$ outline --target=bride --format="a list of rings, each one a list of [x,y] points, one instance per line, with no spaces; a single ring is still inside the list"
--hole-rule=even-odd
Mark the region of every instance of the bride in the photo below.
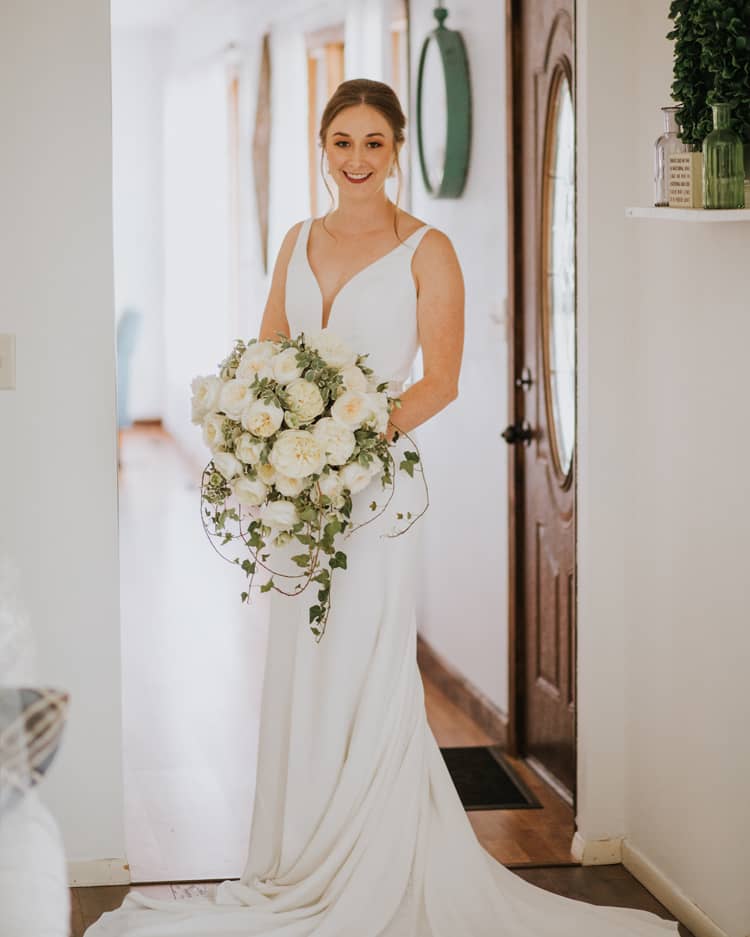
[[[416,661],[416,620],[420,523],[394,539],[384,536],[395,512],[417,508],[422,488],[400,472],[388,514],[353,532],[346,546],[348,569],[336,579],[325,637],[317,644],[308,628],[308,603],[271,593],[270,627],[261,711],[257,779],[247,861],[241,879],[219,883],[211,893],[171,902],[131,891],[117,910],[106,912],[84,937],[497,937],[657,937],[677,932],[677,923],[642,910],[596,905],[559,896],[526,882],[488,854],[476,838],[426,720],[422,683]],[[379,82],[362,79],[343,82],[325,106],[318,138],[339,196],[335,211],[293,225],[280,247],[260,331],[261,340],[329,328],[355,349],[369,353],[368,364],[400,393],[420,347],[424,375],[406,388],[386,432],[397,464],[405,436],[456,398],[463,342],[464,282],[449,237],[401,210],[385,194],[386,177],[398,173],[405,119],[393,89]],[[352,520],[364,519],[381,483],[376,479],[353,496]]]

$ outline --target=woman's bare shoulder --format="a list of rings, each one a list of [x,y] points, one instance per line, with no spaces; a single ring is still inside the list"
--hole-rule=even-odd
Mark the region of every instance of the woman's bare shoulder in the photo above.
[[[307,219],[303,219],[294,223],[287,231],[282,241],[281,249],[288,248],[294,244],[300,231]]]
[[[454,245],[448,235],[438,227],[430,226],[421,238],[413,257],[412,268],[418,283],[427,282],[441,283],[446,276],[453,279],[462,279],[460,264]]]

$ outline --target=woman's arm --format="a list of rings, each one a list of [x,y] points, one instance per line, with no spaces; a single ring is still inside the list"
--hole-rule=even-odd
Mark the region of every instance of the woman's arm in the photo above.
[[[461,269],[450,239],[441,231],[434,228],[425,234],[414,256],[412,263],[418,286],[417,319],[423,362],[423,377],[407,388],[401,396],[402,405],[392,411],[386,437],[390,443],[396,430],[407,432],[429,419],[457,397],[464,337],[464,283]]]
[[[286,234],[281,244],[273,271],[271,284],[259,331],[259,340],[278,341],[278,331],[291,338],[288,323],[285,312],[285,286],[288,264],[296,242],[298,234],[303,222],[297,222]]]

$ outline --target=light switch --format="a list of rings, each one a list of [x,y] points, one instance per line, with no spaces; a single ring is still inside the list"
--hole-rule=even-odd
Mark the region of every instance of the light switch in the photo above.
[[[0,334],[0,390],[7,389],[15,389],[15,335],[9,334]]]

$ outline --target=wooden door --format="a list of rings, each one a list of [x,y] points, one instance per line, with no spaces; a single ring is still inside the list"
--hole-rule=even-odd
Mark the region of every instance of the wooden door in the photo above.
[[[509,445],[511,470],[511,745],[571,803],[575,803],[576,757],[576,629],[575,500],[576,496],[575,237],[575,148],[574,19],[573,0],[508,0],[511,105],[510,187],[511,219],[511,424],[503,434]]]

